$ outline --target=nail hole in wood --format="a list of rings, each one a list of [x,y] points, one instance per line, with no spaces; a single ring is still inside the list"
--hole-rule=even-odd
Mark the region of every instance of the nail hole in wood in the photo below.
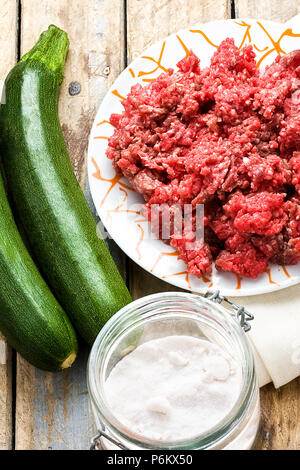
[[[72,96],[78,95],[81,91],[81,86],[79,82],[71,82],[69,86],[69,94]]]

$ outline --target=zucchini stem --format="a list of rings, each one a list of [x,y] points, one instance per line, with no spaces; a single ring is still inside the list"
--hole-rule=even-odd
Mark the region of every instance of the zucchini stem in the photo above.
[[[67,33],[60,29],[54,25],[50,25],[48,29],[41,34],[39,40],[32,49],[21,58],[20,62],[30,61],[28,60],[37,61],[45,64],[48,68],[56,73],[61,84],[64,74],[64,67],[67,54],[69,47],[69,41]]]
[[[74,362],[76,358],[76,353],[71,353],[66,360],[62,363],[61,368],[63,370],[67,368],[71,367],[71,366]]]

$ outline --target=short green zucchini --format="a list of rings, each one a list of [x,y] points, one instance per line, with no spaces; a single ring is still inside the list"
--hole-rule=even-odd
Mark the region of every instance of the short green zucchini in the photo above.
[[[8,76],[5,83],[6,101],[1,108],[0,127],[3,137],[1,144],[1,154],[11,193],[17,212],[28,237],[32,249],[40,269],[53,292],[69,316],[74,325],[85,340],[91,344],[106,321],[118,310],[131,301],[129,292],[112,259],[104,240],[99,239],[96,232],[96,225],[73,171],[64,140],[58,116],[58,105],[59,87],[63,78],[64,63],[69,45],[67,34],[53,25],[42,35],[37,43],[29,53],[25,55]]]
[[[75,332],[68,318],[56,300],[43,279],[25,247],[14,221],[10,207],[8,203],[2,177],[0,173],[0,320],[0,330],[12,346],[27,360],[36,367],[51,371],[58,371],[70,366],[75,361],[77,350],[77,342]]]

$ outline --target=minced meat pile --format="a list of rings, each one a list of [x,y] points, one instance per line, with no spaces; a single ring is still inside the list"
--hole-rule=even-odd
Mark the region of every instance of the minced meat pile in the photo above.
[[[300,49],[278,58],[262,72],[258,71],[252,45],[239,50],[232,39],[227,38],[217,49],[208,68],[201,70],[199,58],[191,51],[189,57],[178,62],[178,71],[170,70],[145,86],[135,85],[123,104],[123,114],[113,114],[110,119],[115,128],[114,134],[109,140],[107,155],[113,161],[115,168],[129,179],[136,191],[142,194],[146,202],[143,210],[151,222],[151,206],[155,204],[168,204],[171,214],[173,205],[191,204],[192,229],[183,230],[183,236],[177,236],[173,226],[169,240],[163,240],[177,249],[179,258],[187,264],[188,272],[198,276],[211,274],[213,260],[217,269],[255,278],[265,270],[269,261],[282,265],[297,264],[300,259]],[[195,208],[197,204],[205,204],[205,242],[199,240],[192,244],[195,227]],[[161,230],[155,228],[162,239]]]

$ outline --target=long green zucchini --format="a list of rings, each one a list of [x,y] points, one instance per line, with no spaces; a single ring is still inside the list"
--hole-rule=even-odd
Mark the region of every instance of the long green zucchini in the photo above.
[[[96,225],[73,171],[69,158],[58,117],[58,105],[59,87],[63,78],[64,63],[69,45],[67,34],[53,25],[42,36],[30,52],[26,54],[8,76],[5,83],[6,101],[1,107],[0,128],[3,135],[1,142],[1,155],[8,180],[10,190],[17,212],[26,232],[39,267],[51,288],[80,334],[88,343],[92,343],[105,322],[118,310],[131,301],[129,292],[114,263],[104,240],[100,240],[96,233]]]
[[[13,218],[7,199],[1,174],[0,175],[0,330],[5,336],[10,344],[27,360],[36,367],[51,371],[58,371],[70,366],[76,358],[77,348],[77,342],[75,332],[69,320],[44,281],[29,254],[21,238]]]

